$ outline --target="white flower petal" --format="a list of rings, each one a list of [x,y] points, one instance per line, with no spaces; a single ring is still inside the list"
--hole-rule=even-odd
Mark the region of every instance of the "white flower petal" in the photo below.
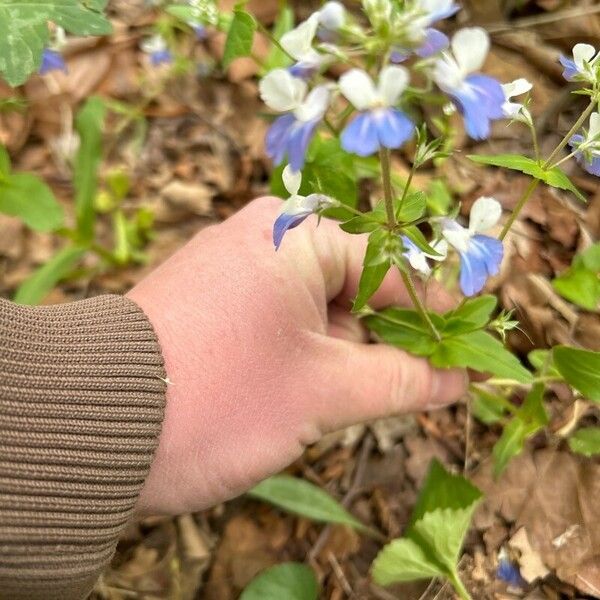
[[[574,61],[579,70],[584,70],[585,67],[584,63],[591,61],[595,54],[595,48],[588,44],[580,43],[573,46],[573,55]]]
[[[284,185],[290,196],[296,196],[298,193],[301,185],[302,179],[302,173],[299,171],[294,171],[289,164],[284,169],[282,174],[282,178]]]
[[[465,75],[453,57],[448,53],[442,53],[442,57],[435,62],[433,77],[440,89],[446,92],[451,92],[461,86]]]
[[[521,95],[527,93],[532,89],[533,85],[527,80],[523,78],[521,78],[512,82],[501,85],[503,90],[506,98],[509,99],[515,96]]]
[[[339,86],[342,93],[354,106],[357,110],[365,110],[373,106],[377,100],[377,94],[374,83],[369,75],[364,71],[360,69],[352,69],[343,75],[339,81]]]
[[[322,85],[314,88],[308,95],[305,100],[294,112],[297,119],[303,122],[306,122],[323,118],[329,107],[331,96],[330,85]]]
[[[319,14],[315,13],[296,28],[283,35],[280,41],[281,46],[295,59],[299,61],[305,60],[308,56],[314,53],[312,46],[319,24]]]
[[[345,25],[346,15],[345,7],[340,2],[334,1],[330,1],[325,3],[325,4],[319,12],[319,21],[322,26],[332,31],[336,31]]]
[[[388,66],[381,70],[378,86],[378,93],[386,106],[393,106],[397,104],[402,93],[408,84],[409,80],[409,74],[406,68],[399,66]]]
[[[140,46],[144,53],[151,54],[163,51],[167,49],[167,44],[164,38],[160,34],[156,34],[149,38],[143,40]]]
[[[590,122],[588,134],[588,139],[593,140],[599,136],[600,136],[600,113],[595,112],[590,115]]]
[[[407,252],[407,257],[410,264],[414,269],[423,275],[428,277],[431,272],[431,268],[427,262],[427,258],[424,252]]]
[[[502,209],[501,205],[496,199],[489,197],[481,197],[473,204],[470,215],[469,230],[473,233],[477,233],[487,231],[496,225],[499,221],[502,215]]]
[[[447,240],[441,239],[430,245],[437,253],[438,251],[439,256],[427,255],[430,258],[439,262],[443,261],[447,258],[448,250],[448,245]]]
[[[307,84],[302,80],[293,76],[285,69],[280,68],[272,71],[265,76],[260,82],[259,87],[261,98],[269,108],[279,112],[287,112],[295,109],[302,104],[307,92]]]
[[[470,230],[463,227],[451,219],[446,219],[442,226],[442,235],[448,243],[452,246],[459,252],[463,253],[468,251],[469,246],[469,242],[472,236],[472,234]]]
[[[465,75],[480,70],[484,63],[488,53],[490,44],[489,36],[485,30],[479,27],[460,29],[453,37],[451,43],[452,51],[461,70]]]

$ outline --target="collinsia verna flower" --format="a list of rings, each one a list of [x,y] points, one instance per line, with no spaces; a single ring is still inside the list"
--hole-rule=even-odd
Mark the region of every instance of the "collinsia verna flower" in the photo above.
[[[402,62],[413,52],[421,58],[428,58],[447,48],[449,44],[448,36],[431,26],[436,22],[454,15],[461,8],[452,0],[417,0],[408,15],[408,26],[405,31],[409,37],[410,48],[396,47],[392,53],[391,58],[392,62]]]
[[[312,46],[320,25],[320,16],[318,12],[312,14],[309,18],[294,29],[283,35],[280,41],[281,45],[284,49],[297,62],[290,69],[290,73],[298,78],[309,79],[318,72],[327,61],[328,57],[320,53]]]
[[[531,122],[531,116],[524,104],[511,101],[514,96],[519,96],[527,93],[533,88],[532,84],[524,78],[521,78],[501,86],[505,96],[505,102],[502,107],[505,117],[517,120],[526,120],[527,122]]]
[[[49,48],[44,48],[42,55],[42,61],[39,70],[39,74],[43,75],[56,70],[67,72],[67,67],[63,57],[59,51]]]
[[[162,35],[157,34],[143,41],[140,48],[148,55],[153,66],[158,66],[162,64],[167,64],[173,62],[173,56],[165,40]]]
[[[344,74],[340,79],[339,86],[342,93],[360,113],[344,130],[341,137],[342,147],[347,151],[362,156],[369,156],[382,147],[392,149],[400,147],[414,135],[414,124],[403,112],[395,107],[408,83],[409,77],[407,69],[397,66],[387,66],[381,71],[377,88],[369,75],[363,70],[353,69]]]
[[[193,31],[195,35],[197,41],[203,41],[207,39],[208,33],[206,27],[201,23],[194,21],[189,21],[188,24]]]
[[[600,177],[600,113],[595,112],[590,115],[590,125],[586,135],[576,134],[570,139],[569,144],[575,151],[574,155],[578,163],[589,173]]]
[[[292,169],[290,165],[286,165],[282,175],[284,185],[290,196],[285,203],[283,209],[274,224],[273,231],[273,241],[276,249],[279,249],[284,236],[287,231],[296,227],[302,223],[309,216],[317,212],[334,204],[332,199],[320,194],[312,194],[308,196],[299,195],[299,192],[302,180],[302,174]]]
[[[480,233],[490,229],[498,223],[502,214],[501,204],[493,198],[481,197],[474,203],[471,211],[469,227],[465,228],[452,219],[443,219],[442,224],[442,235],[450,245],[456,249],[460,256],[460,287],[465,296],[473,296],[482,290],[488,278],[498,273],[503,257],[503,246],[500,240]]]
[[[322,8],[318,11],[319,21],[317,32],[319,39],[325,42],[334,43],[339,39],[338,31],[344,26],[346,19],[346,11],[344,6],[339,2],[333,0],[325,3]]]
[[[274,111],[287,113],[275,120],[268,131],[266,139],[266,148],[268,156],[273,160],[276,165],[281,164],[287,155],[293,171],[301,171],[305,163],[306,152],[318,126],[328,109],[330,100],[330,90],[328,85],[317,86],[309,94],[307,82],[295,77],[285,69],[275,69],[265,76],[261,81],[259,86],[262,99]]]
[[[564,68],[563,77],[569,81],[578,81],[591,83],[593,84],[598,82],[600,78],[600,52],[597,54],[594,47],[588,44],[578,43],[573,48],[573,57],[572,59],[562,55],[559,60]]]
[[[503,107],[507,99],[499,82],[492,78],[478,73],[487,57],[490,43],[488,34],[482,28],[466,28],[458,31],[453,37],[451,44],[452,52],[444,52],[441,58],[436,61],[434,71],[434,79],[441,90],[448,94],[464,118],[467,133],[474,139],[484,139],[489,137],[492,120],[505,118]]]
[[[432,270],[428,260],[430,259],[441,262],[445,260],[447,256],[447,252],[448,248],[446,240],[439,240],[430,245],[438,254],[436,255],[427,253],[422,250],[406,236],[402,236],[402,241],[404,249],[403,255],[408,261],[411,266],[422,275],[427,278],[430,275]]]

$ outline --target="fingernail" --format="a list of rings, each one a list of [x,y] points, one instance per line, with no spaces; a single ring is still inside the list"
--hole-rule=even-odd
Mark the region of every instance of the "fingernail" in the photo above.
[[[432,395],[430,403],[426,408],[429,409],[439,408],[456,402],[461,399],[467,391],[468,385],[468,376],[465,370],[459,369],[454,369],[450,370],[438,370],[434,371],[432,386]]]

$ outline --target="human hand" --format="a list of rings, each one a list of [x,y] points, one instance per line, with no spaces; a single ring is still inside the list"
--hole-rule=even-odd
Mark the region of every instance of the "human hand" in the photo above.
[[[149,316],[161,344],[169,381],[166,414],[156,456],[137,506],[139,514],[176,514],[198,510],[236,496],[295,461],[306,446],[315,442],[325,433],[378,417],[440,407],[456,401],[465,392],[467,376],[462,370],[437,371],[426,362],[390,346],[369,344],[367,332],[349,310],[358,285],[367,238],[345,235],[333,221],[323,220],[317,229],[315,217],[288,233],[278,253],[273,248],[271,228],[282,202],[275,198],[258,199],[224,223],[206,229],[127,294]],[[410,305],[399,275],[391,271],[370,303],[375,309],[391,305]],[[428,305],[436,311],[450,308],[446,293],[431,287]]]

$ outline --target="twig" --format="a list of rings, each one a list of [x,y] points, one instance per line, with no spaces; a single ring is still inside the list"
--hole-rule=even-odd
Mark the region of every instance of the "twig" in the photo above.
[[[355,596],[354,591],[347,578],[341,566],[332,552],[328,552],[328,560],[338,581],[342,587],[347,596],[351,598]]]

